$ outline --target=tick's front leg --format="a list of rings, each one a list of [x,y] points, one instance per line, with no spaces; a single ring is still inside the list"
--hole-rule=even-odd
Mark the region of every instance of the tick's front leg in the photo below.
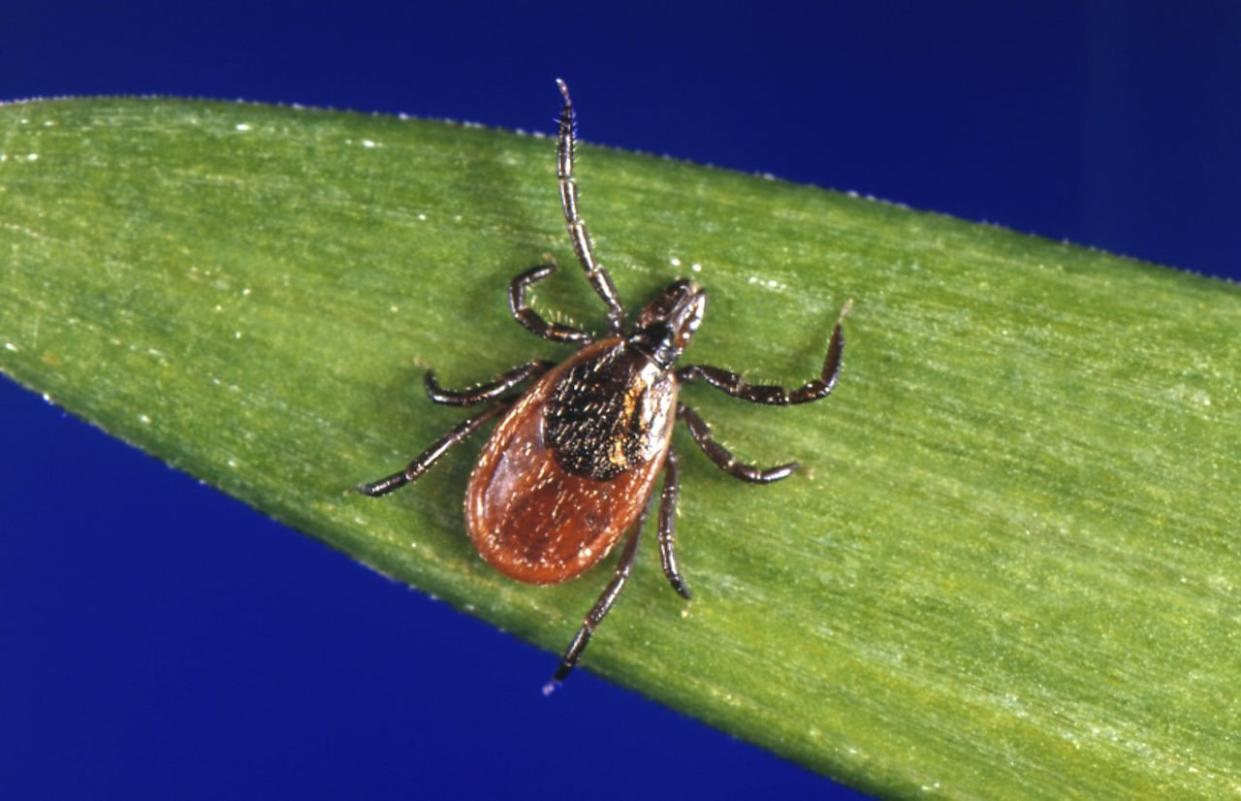
[[[592,240],[578,209],[578,192],[574,176],[575,146],[575,115],[568,88],[564,81],[558,79],[557,84],[564,100],[559,122],[557,150],[557,174],[565,222],[577,257],[592,287],[608,308],[609,327],[613,333],[620,333],[624,326],[624,312],[618,297],[616,288],[607,270],[595,260]]]
[[[820,377],[792,390],[773,385],[755,385],[747,383],[739,374],[719,368],[705,365],[689,365],[677,371],[678,378],[685,383],[702,381],[734,397],[752,402],[773,405],[789,405],[809,402],[823,398],[831,393],[839,377],[844,349],[842,322],[851,307],[851,301],[842,310],[832,333]]]

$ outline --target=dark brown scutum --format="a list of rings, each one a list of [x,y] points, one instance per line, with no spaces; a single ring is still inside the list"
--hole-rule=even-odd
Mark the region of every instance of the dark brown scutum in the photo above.
[[[654,457],[654,450],[662,446],[662,432],[656,427],[660,416],[668,413],[660,406],[668,401],[668,392],[661,387],[669,380],[647,357],[623,344],[615,344],[591,358],[578,361],[557,381],[549,396],[545,416],[544,438],[560,466],[570,474],[606,482],[635,465]]]

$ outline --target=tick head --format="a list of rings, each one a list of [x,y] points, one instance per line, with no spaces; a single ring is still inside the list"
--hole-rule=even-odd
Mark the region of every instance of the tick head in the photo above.
[[[669,368],[680,355],[701,323],[705,310],[707,293],[691,281],[683,279],[674,282],[643,308],[638,317],[629,341],[650,355],[665,368]]]

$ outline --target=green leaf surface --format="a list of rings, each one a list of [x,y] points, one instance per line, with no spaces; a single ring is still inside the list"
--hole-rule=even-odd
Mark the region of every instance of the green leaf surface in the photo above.
[[[602,258],[631,309],[678,275],[692,275],[712,292],[711,307],[686,359],[742,370],[749,379],[797,384],[815,375],[837,310],[852,297],[843,380],[828,401],[794,408],[757,407],[696,386],[682,392],[740,458],[766,464],[797,458],[806,470],[769,487],[745,486],[712,467],[682,430],[681,564],[697,595],[688,605],[666,586],[649,536],[632,583],[586,654],[588,667],[697,717],[856,786],[894,798],[1215,798],[1241,795],[1241,549],[1237,527],[1241,470],[1241,293],[1237,286],[1002,230],[811,188],[636,154],[581,147],[582,206]],[[532,358],[563,358],[569,351],[526,334],[505,312],[506,281],[549,256],[565,267],[536,294],[543,312],[600,330],[604,314],[575,265],[559,212],[551,140],[468,126],[287,108],[188,101],[98,99],[0,106],[0,370],[106,430],[372,566],[558,653],[607,579],[606,567],[551,589],[514,584],[481,562],[465,537],[461,497],[481,436],[452,453],[417,485],[378,501],[349,492],[354,484],[392,471],[464,416],[422,396],[421,375],[433,365],[446,385],[469,385]]]

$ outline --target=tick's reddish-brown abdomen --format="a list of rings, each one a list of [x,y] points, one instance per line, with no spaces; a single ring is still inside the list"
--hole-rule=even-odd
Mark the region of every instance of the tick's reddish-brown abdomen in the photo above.
[[[471,476],[466,499],[467,524],[472,541],[482,557],[506,576],[528,583],[551,584],[575,577],[602,559],[637,518],[650,495],[658,473],[664,463],[675,418],[677,384],[674,376],[632,359],[624,407],[641,420],[642,447],[626,450],[607,442],[598,443],[605,453],[626,460],[626,468],[606,481],[567,472],[545,436],[546,412],[551,397],[562,377],[574,369],[622,354],[623,342],[614,338],[591,344],[547,373],[514,404],[493,432]]]

